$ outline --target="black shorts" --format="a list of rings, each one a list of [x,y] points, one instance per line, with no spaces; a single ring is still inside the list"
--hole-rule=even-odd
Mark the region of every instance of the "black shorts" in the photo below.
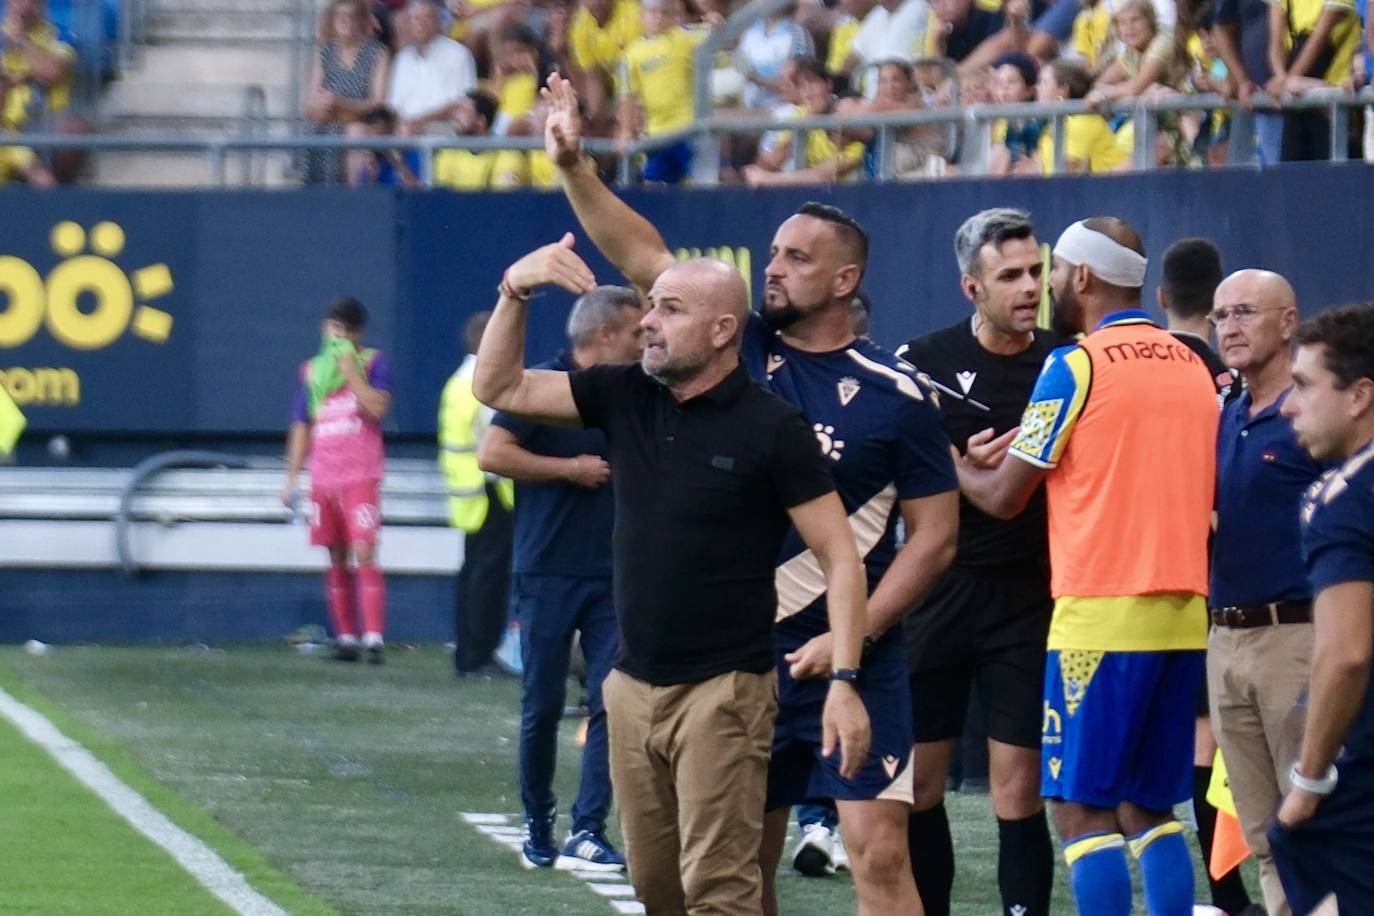
[[[1042,699],[1046,659],[1046,642],[1053,605],[1046,569],[977,569],[952,567],[906,621],[915,741],[919,743],[958,738],[962,732],[972,684],[976,681],[987,737],[1016,746],[1039,749],[1042,729]]]

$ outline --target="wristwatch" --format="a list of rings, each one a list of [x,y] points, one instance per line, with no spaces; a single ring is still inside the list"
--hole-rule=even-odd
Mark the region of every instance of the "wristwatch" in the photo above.
[[[1290,771],[1289,776],[1292,786],[1310,794],[1322,797],[1329,796],[1337,786],[1338,780],[1338,770],[1334,764],[1330,765],[1325,775],[1321,778],[1311,778],[1300,773],[1298,765],[1295,761]]]
[[[830,681],[841,681],[856,685],[860,677],[861,670],[858,668],[838,668],[831,671],[829,677]]]

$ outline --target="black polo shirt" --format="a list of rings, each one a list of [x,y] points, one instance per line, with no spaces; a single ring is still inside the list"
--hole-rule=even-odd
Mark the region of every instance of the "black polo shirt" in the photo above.
[[[733,670],[763,673],[774,668],[772,630],[777,604],[774,582],[775,565],[790,524],[786,510],[835,490],[830,471],[813,432],[798,410],[751,382],[742,365],[709,391],[679,404],[666,389],[635,366],[596,367],[570,374],[573,395],[583,424],[606,432],[615,498],[613,569],[615,601],[622,639],[616,666],[633,677],[657,685],[696,683]]]

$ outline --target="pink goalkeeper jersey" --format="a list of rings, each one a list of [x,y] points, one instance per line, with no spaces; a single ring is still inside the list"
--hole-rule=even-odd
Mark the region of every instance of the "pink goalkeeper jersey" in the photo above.
[[[309,365],[306,361],[299,372],[301,381],[293,411],[293,420],[311,423],[309,462],[312,486],[330,488],[366,481],[380,481],[384,472],[383,434],[380,423],[363,410],[355,394],[346,386],[324,397],[313,419],[309,415],[305,381]],[[368,383],[381,391],[391,392],[391,374],[389,365],[380,353],[374,352],[366,368]]]

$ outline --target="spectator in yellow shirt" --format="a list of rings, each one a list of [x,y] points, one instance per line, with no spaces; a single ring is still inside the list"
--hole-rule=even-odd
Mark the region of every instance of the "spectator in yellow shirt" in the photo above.
[[[643,136],[650,138],[662,136],[689,126],[694,118],[694,68],[696,47],[709,35],[705,30],[684,27],[684,0],[645,0],[642,7],[643,36],[631,43],[624,56],[625,84],[618,118],[617,139],[625,146],[640,134],[636,105],[642,110]],[[646,157],[641,176],[646,182],[681,183],[691,171],[692,146],[689,140],[652,150]]]
[[[1103,115],[1095,114],[1069,115],[1063,122],[1064,158],[1065,171],[1070,174],[1110,172],[1120,170],[1128,164],[1130,151],[1121,147]],[[1055,60],[1041,67],[1036,86],[1037,100],[1043,103],[1085,98],[1091,85],[1090,75],[1078,64],[1063,60]],[[1040,138],[1036,154],[1041,172],[1045,175],[1054,174],[1054,134],[1052,122],[1047,122]]]
[[[1266,89],[1267,94],[1277,97],[1297,95],[1313,90],[1342,85],[1350,75],[1352,61],[1360,43],[1360,21],[1353,0],[1273,0],[1270,5],[1270,39],[1269,58],[1273,75]],[[1330,156],[1329,122],[1324,111],[1285,112],[1281,161],[1325,160]]]
[[[491,178],[491,187],[496,190],[507,190],[521,188],[544,190],[556,189],[560,187],[559,171],[544,149],[531,150],[515,149],[500,150],[495,158]],[[526,117],[512,125],[507,135],[513,137],[542,137],[549,112],[547,103],[540,101]]]
[[[1091,102],[1101,103],[1137,97],[1152,89],[1183,90],[1189,65],[1172,31],[1159,29],[1156,9],[1150,0],[1128,0],[1117,9],[1115,16],[1116,31],[1120,40],[1118,50],[1086,98]]]
[[[858,174],[861,170],[865,148],[863,143],[853,140],[842,133],[822,130],[807,130],[804,135],[804,160],[801,168],[789,169],[793,159],[792,145],[795,141],[795,131],[778,132],[764,145],[755,164],[744,168],[745,181],[752,187],[787,184],[814,184],[834,182]],[[824,115],[832,112],[836,106],[832,83],[822,64],[814,59],[802,58],[790,62],[799,102],[789,120]]]
[[[68,113],[75,76],[76,52],[71,43],[48,18],[44,0],[9,0],[4,4],[3,49],[0,53],[0,132],[9,133],[36,128],[58,133],[87,132],[86,124]],[[0,152],[0,180],[5,182],[21,179],[35,186],[48,187],[54,182],[53,174],[32,150],[9,146]],[[80,151],[62,150],[53,152],[54,169],[64,181],[74,178],[84,157]]]
[[[862,21],[876,4],[876,0],[840,0],[839,4],[841,11],[830,32],[826,57],[826,69],[841,91],[849,86],[851,57],[855,40],[859,32]]]
[[[992,147],[989,153],[988,175],[1024,174],[1038,168],[1035,157],[1045,125],[1043,121],[1035,118],[998,119],[992,126]],[[994,102],[1001,104],[1021,104],[1035,101],[1038,70],[1034,57],[1021,53],[1011,53],[1000,56],[994,63],[992,80]]]
[[[1104,67],[1115,37],[1110,6],[1107,0],[1090,0],[1076,16],[1072,24],[1071,45],[1073,50],[1090,73],[1095,73]]]
[[[641,7],[636,0],[582,0],[569,25],[568,36],[572,61],[577,71],[575,82],[579,97],[585,100],[589,120],[599,126],[609,115],[609,99],[619,65],[628,46],[643,34]]]
[[[433,185],[460,190],[484,190],[490,187],[492,174],[498,150],[448,149],[438,151],[435,155],[433,173]],[[457,136],[473,137],[488,136],[497,113],[497,100],[485,90],[471,90],[453,105],[450,122]]]
[[[496,52],[493,46],[502,29],[520,22],[522,16],[531,9],[529,0],[447,0],[445,6],[453,21],[447,32],[447,36],[466,45],[480,66],[485,68],[495,57]]]
[[[537,101],[540,70],[538,40],[529,28],[519,23],[504,28],[492,43],[493,65],[487,88],[498,98],[498,112],[491,132],[498,135],[506,135],[510,125],[529,114]]]
[[[1160,28],[1155,7],[1151,0],[1127,0],[1115,12],[1116,29],[1120,40],[1115,55],[1085,99],[1096,107],[1120,99],[1173,94],[1187,89],[1188,63],[1184,49],[1177,40],[1174,32]],[[1201,119],[1197,113],[1168,113],[1160,115],[1156,154],[1156,165],[1193,165],[1198,161],[1190,143],[1200,129]],[[1118,144],[1128,151],[1134,147],[1134,119],[1120,126],[1116,132]]]
[[[3,32],[3,50],[0,54],[0,65],[6,90],[3,108],[3,125],[6,130],[22,130],[33,118],[65,111],[69,105],[77,55],[71,44],[62,37],[54,24],[48,20],[43,0],[9,0],[4,9]]]

